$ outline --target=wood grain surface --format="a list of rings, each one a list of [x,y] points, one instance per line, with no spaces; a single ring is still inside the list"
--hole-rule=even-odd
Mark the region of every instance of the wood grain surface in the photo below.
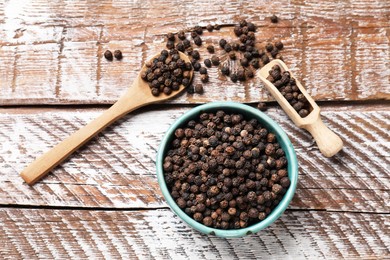
[[[0,50],[0,104],[7,105],[24,104],[112,104],[130,86],[144,61],[165,47],[164,34],[177,31],[198,25],[219,24],[223,26],[221,30],[211,33],[205,32],[202,37],[205,44],[216,44],[220,38],[235,40],[232,26],[244,17],[258,25],[257,38],[259,44],[280,39],[286,44],[282,54],[285,60],[316,100],[366,100],[389,99],[390,86],[389,1],[370,1],[350,2],[328,1],[314,4],[306,1],[294,1],[289,4],[279,1],[259,3],[248,1],[244,3],[219,1],[212,4],[208,1],[146,1],[142,3],[114,1],[81,2],[76,5],[69,1],[48,2],[37,0],[19,6],[18,1],[9,1],[0,6]],[[241,102],[257,102],[261,100],[272,100],[257,79],[235,84],[221,75],[215,67],[210,72],[210,83],[205,86],[205,95],[183,95],[170,103],[198,103],[221,100],[233,100]],[[121,49],[124,54],[124,60],[110,62],[101,57],[106,49]],[[270,24],[269,16],[274,13],[280,17],[280,23]],[[200,49],[203,58],[209,57],[203,45]],[[194,84],[199,83],[199,77],[195,77]],[[220,55],[225,56],[222,50],[217,49]]]
[[[271,226],[256,234],[237,239],[226,239],[199,234],[184,223],[168,209],[128,211],[109,211],[59,210],[46,209],[42,210],[2,208],[0,212],[0,239],[7,242],[0,248],[0,253],[7,259],[25,258],[34,259],[67,259],[72,258],[115,259],[256,259],[270,258],[275,259],[342,259],[382,259],[390,254],[389,250],[390,244],[387,238],[390,229],[390,225],[387,214],[343,213],[332,213],[324,211],[294,211],[288,210]]]

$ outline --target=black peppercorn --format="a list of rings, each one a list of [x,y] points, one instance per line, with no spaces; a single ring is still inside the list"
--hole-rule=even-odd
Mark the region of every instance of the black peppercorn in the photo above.
[[[229,58],[232,60],[235,60],[236,58],[236,56],[235,52],[231,51],[229,54]]]
[[[223,75],[227,75],[228,76],[230,72],[230,70],[228,66],[227,65],[223,65],[225,66],[222,66],[221,71]]]
[[[260,111],[264,111],[263,112],[267,110],[267,106],[266,103],[262,102],[259,102],[257,106],[257,107]]]
[[[253,59],[250,63],[251,66],[255,69],[256,69],[260,68],[260,64],[258,59]]]
[[[276,43],[275,41],[275,47],[280,50],[284,48],[282,47],[284,47],[282,42],[281,41],[277,41]]]
[[[249,31],[254,32],[256,31],[256,27],[252,22],[248,22],[247,25]]]
[[[202,82],[205,83],[207,83],[209,80],[209,76],[206,74],[202,74],[200,77]]]
[[[236,82],[238,79],[238,77],[236,73],[232,73],[231,72],[230,77],[232,81],[232,82]]]
[[[212,61],[211,63],[210,59],[205,59],[204,62],[205,66],[209,68],[212,66]]]
[[[115,50],[114,52],[114,56],[117,60],[121,60],[123,57],[122,52],[119,50]],[[167,54],[166,56],[168,56]]]
[[[205,67],[201,67],[199,70],[199,73],[202,74],[207,74],[207,69]]]
[[[185,33],[184,31],[180,31],[178,34],[178,38],[181,40],[184,40],[186,38]]]
[[[244,67],[245,67],[249,66],[249,62],[247,58],[243,57],[245,58],[240,59],[240,64]]]
[[[254,74],[252,70],[248,69],[245,71],[245,74],[248,79],[249,78],[253,78],[254,76]]]
[[[243,69],[239,69],[237,72],[237,76],[238,80],[243,81],[245,81],[246,77],[245,72]]]
[[[203,33],[203,28],[200,26],[195,26],[194,29],[195,32],[200,35]]]
[[[209,23],[206,27],[206,29],[210,32],[212,32],[214,30],[214,26],[210,24]]]
[[[201,84],[196,84],[194,89],[195,93],[200,94],[202,94],[204,90],[203,89],[203,85]]]
[[[199,62],[195,62],[193,65],[193,67],[195,71],[200,71],[198,70],[202,67],[201,66]]]
[[[175,47],[174,42],[175,41],[167,41],[166,46],[167,49],[173,49]]]
[[[202,39],[198,36],[197,35],[194,39],[194,43],[198,46],[201,46],[202,44]]]
[[[242,30],[240,26],[239,25],[234,27],[234,32],[237,37],[238,37],[242,34]]]
[[[227,53],[233,50],[232,49],[232,48],[230,44],[228,42],[226,45],[225,43],[224,49]]]
[[[224,47],[227,43],[228,42],[224,39],[221,39],[219,42],[220,47],[223,48],[224,48]]]
[[[309,113],[309,111],[305,109],[301,109],[299,112],[299,114],[302,118],[306,117]]]
[[[213,45],[209,45],[208,44],[207,49],[209,53],[214,53],[215,50]]]
[[[218,56],[214,55],[211,57],[211,60],[212,64],[216,66],[219,65],[220,61]]]
[[[274,48],[273,44],[271,43],[267,43],[265,47],[268,52],[271,52]]]
[[[113,59],[113,55],[111,51],[110,50],[106,50],[104,53],[104,56],[107,60],[112,61]]]
[[[240,20],[239,23],[240,27],[248,26],[247,25],[247,21],[244,19]]]

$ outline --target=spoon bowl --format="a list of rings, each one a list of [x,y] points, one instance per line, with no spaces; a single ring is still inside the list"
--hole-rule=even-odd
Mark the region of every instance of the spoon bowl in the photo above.
[[[148,83],[141,78],[141,73],[146,70],[146,65],[143,66],[133,83],[125,93],[121,96],[117,102],[97,118],[92,121],[55,146],[50,150],[39,157],[25,168],[21,173],[21,176],[27,184],[32,185],[45,176],[55,167],[62,162],[78,149],[108,126],[128,113],[148,104],[157,103],[170,99],[180,94],[185,88],[182,84],[177,91],[173,91],[169,96],[161,92],[159,96],[153,96],[150,90]],[[186,62],[190,62],[189,58],[184,54],[179,52],[180,58]],[[193,69],[190,72],[190,82],[193,75]],[[151,60],[152,60],[161,54],[156,54]]]

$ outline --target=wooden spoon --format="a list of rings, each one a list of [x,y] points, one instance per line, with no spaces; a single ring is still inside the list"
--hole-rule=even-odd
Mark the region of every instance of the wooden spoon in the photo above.
[[[262,80],[268,90],[295,124],[298,127],[306,129],[314,138],[322,154],[327,157],[331,157],[341,150],[343,146],[343,143],[339,136],[329,129],[322,121],[320,117],[320,109],[316,103],[297,79],[293,75],[284,62],[278,59],[277,58],[264,66],[261,70],[257,72],[257,76]],[[272,83],[266,79],[268,77],[270,69],[275,65],[279,65],[282,71],[289,71],[291,76],[295,78],[296,84],[302,93],[306,97],[312,108],[308,116],[302,118]]]
[[[157,103],[174,97],[181,93],[185,88],[182,84],[178,90],[173,92],[169,96],[162,93],[158,96],[153,96],[147,82],[141,79],[141,72],[146,70],[145,65],[144,65],[132,85],[120,99],[106,111],[97,118],[76,132],[47,152],[42,155],[29,165],[21,172],[21,176],[27,184],[32,185],[45,176],[55,167],[62,162],[75,151],[108,126],[128,113],[141,107],[153,103]],[[180,58],[186,62],[190,62],[189,58],[184,54],[180,52]],[[193,69],[190,74],[191,79],[193,75]]]

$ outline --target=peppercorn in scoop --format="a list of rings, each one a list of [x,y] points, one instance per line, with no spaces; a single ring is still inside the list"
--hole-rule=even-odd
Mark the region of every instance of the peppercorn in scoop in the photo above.
[[[174,138],[164,158],[163,168],[165,180],[171,195],[179,207],[188,215],[196,221],[210,227],[221,229],[233,229],[244,228],[264,220],[279,203],[290,186],[290,182],[287,172],[287,159],[274,134],[270,132],[255,119],[246,118],[242,115],[229,113],[220,110],[215,113],[203,113],[180,128],[176,129]]]
[[[155,96],[159,96],[162,92],[166,95],[170,95],[174,91],[179,90],[180,86],[188,87],[191,82],[191,74],[192,66],[190,62],[186,62],[180,58],[180,53],[174,49],[170,51],[165,50],[161,51],[160,55],[145,64],[146,70],[141,73],[141,77],[144,81],[148,82],[151,92]]]

